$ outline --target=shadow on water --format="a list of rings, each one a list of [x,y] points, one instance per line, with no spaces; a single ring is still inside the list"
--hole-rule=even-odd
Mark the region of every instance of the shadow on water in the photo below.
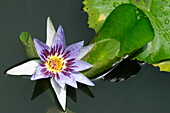
[[[52,101],[52,102],[56,103],[57,108],[59,108],[59,111],[62,111],[62,109],[60,105],[53,89],[50,82],[50,79],[39,79],[41,80],[37,80],[35,85],[34,88],[33,93],[31,99],[32,100],[33,100],[39,96],[47,90],[50,89],[50,95],[49,93],[50,98]],[[71,98],[76,104],[77,102],[77,98],[76,89],[72,87],[67,85],[67,96]],[[79,89],[87,95],[92,98],[94,98],[94,96],[90,89],[89,90],[88,86],[84,85],[85,84],[78,83],[78,89]]]
[[[104,72],[105,76],[102,77],[103,80],[111,82],[119,82],[130,78],[134,76],[140,71],[141,67],[137,60],[124,59],[124,60],[119,63],[112,68]],[[35,85],[34,88],[33,93],[31,99],[32,100],[33,100],[43,93],[48,89],[50,89],[50,93],[49,95],[51,99],[55,104],[56,102],[56,107],[59,109],[57,110],[62,112],[62,110],[60,105],[54,92],[50,82],[50,79],[39,79],[41,80],[37,80]],[[67,86],[67,96],[71,98],[76,104],[78,100],[77,99],[76,89],[70,86]],[[92,92],[91,91],[88,86],[84,85],[85,84],[78,83],[78,89],[79,89],[87,95],[92,98],[94,98],[94,96]],[[59,111],[58,113],[60,113]]]
[[[67,86],[67,96],[69,96],[76,104],[77,102],[77,98],[76,89],[70,86]],[[78,83],[78,89],[79,89],[84,93],[89,96],[89,97],[94,98],[94,96],[92,92],[91,91],[88,86],[84,85],[85,84]]]
[[[97,77],[100,78],[101,78],[106,81],[111,82],[119,82],[130,78],[134,76],[139,72],[141,68],[141,64],[138,64],[140,63],[136,60],[131,60],[127,58],[128,59],[125,59],[111,68],[102,73],[101,76]]]

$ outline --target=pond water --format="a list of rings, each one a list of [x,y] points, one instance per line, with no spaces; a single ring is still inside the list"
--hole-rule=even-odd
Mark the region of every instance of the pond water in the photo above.
[[[5,75],[5,71],[10,67],[16,64],[27,60],[23,47],[19,40],[19,36],[21,32],[26,31],[30,32],[32,36],[44,41],[46,36],[46,22],[47,16],[50,16],[56,28],[61,24],[64,28],[66,37],[66,40],[68,45],[78,41],[84,40],[86,44],[93,38],[95,34],[93,30],[88,28],[87,21],[87,14],[80,9],[83,7],[82,2],[84,0],[50,0],[46,1],[40,0],[1,0],[0,3],[0,49],[1,53],[0,60],[1,60],[0,67],[0,112],[3,113],[62,113],[59,106],[54,103],[49,97],[49,90],[39,96],[35,99],[31,101],[31,97],[35,81],[31,81],[28,77],[9,76]],[[170,73],[160,72],[159,69],[147,64],[141,67],[142,68],[138,74],[134,77],[125,81],[118,83],[111,83],[100,80],[95,81],[96,87],[89,87],[94,96],[94,98],[87,95],[79,89],[76,90],[77,96],[77,104],[71,99],[67,96],[67,108],[69,109],[67,113],[169,113],[170,109]]]

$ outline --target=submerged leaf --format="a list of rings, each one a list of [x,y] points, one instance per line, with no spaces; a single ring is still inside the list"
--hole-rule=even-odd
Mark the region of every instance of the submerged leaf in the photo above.
[[[29,33],[27,32],[22,32],[20,35],[20,39],[25,48],[26,53],[27,57],[32,58],[39,58],[35,49],[33,41]]]
[[[116,7],[110,14],[105,21],[105,22],[100,30],[96,36],[91,43],[95,44],[93,48],[83,59],[93,65],[93,67],[92,68],[88,70],[83,72],[83,74],[90,78],[92,78],[104,71],[112,67],[112,65],[116,63],[126,56],[131,54],[137,50],[142,47],[153,39],[154,35],[153,29],[148,18],[137,8],[133,5],[127,4],[126,4]]]

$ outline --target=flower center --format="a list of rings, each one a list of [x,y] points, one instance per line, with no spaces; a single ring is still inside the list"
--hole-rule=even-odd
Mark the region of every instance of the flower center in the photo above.
[[[64,61],[61,57],[57,56],[50,56],[52,57],[48,58],[46,63],[45,64],[47,68],[47,70],[51,71],[55,73],[55,72],[62,71],[65,66],[65,62]]]

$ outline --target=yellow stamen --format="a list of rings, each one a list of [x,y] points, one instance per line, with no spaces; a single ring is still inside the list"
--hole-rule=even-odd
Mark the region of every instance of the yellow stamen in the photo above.
[[[61,71],[62,71],[65,66],[65,61],[59,56],[50,56],[47,60],[47,62],[45,64],[47,68],[48,71],[51,71],[55,73]]]

